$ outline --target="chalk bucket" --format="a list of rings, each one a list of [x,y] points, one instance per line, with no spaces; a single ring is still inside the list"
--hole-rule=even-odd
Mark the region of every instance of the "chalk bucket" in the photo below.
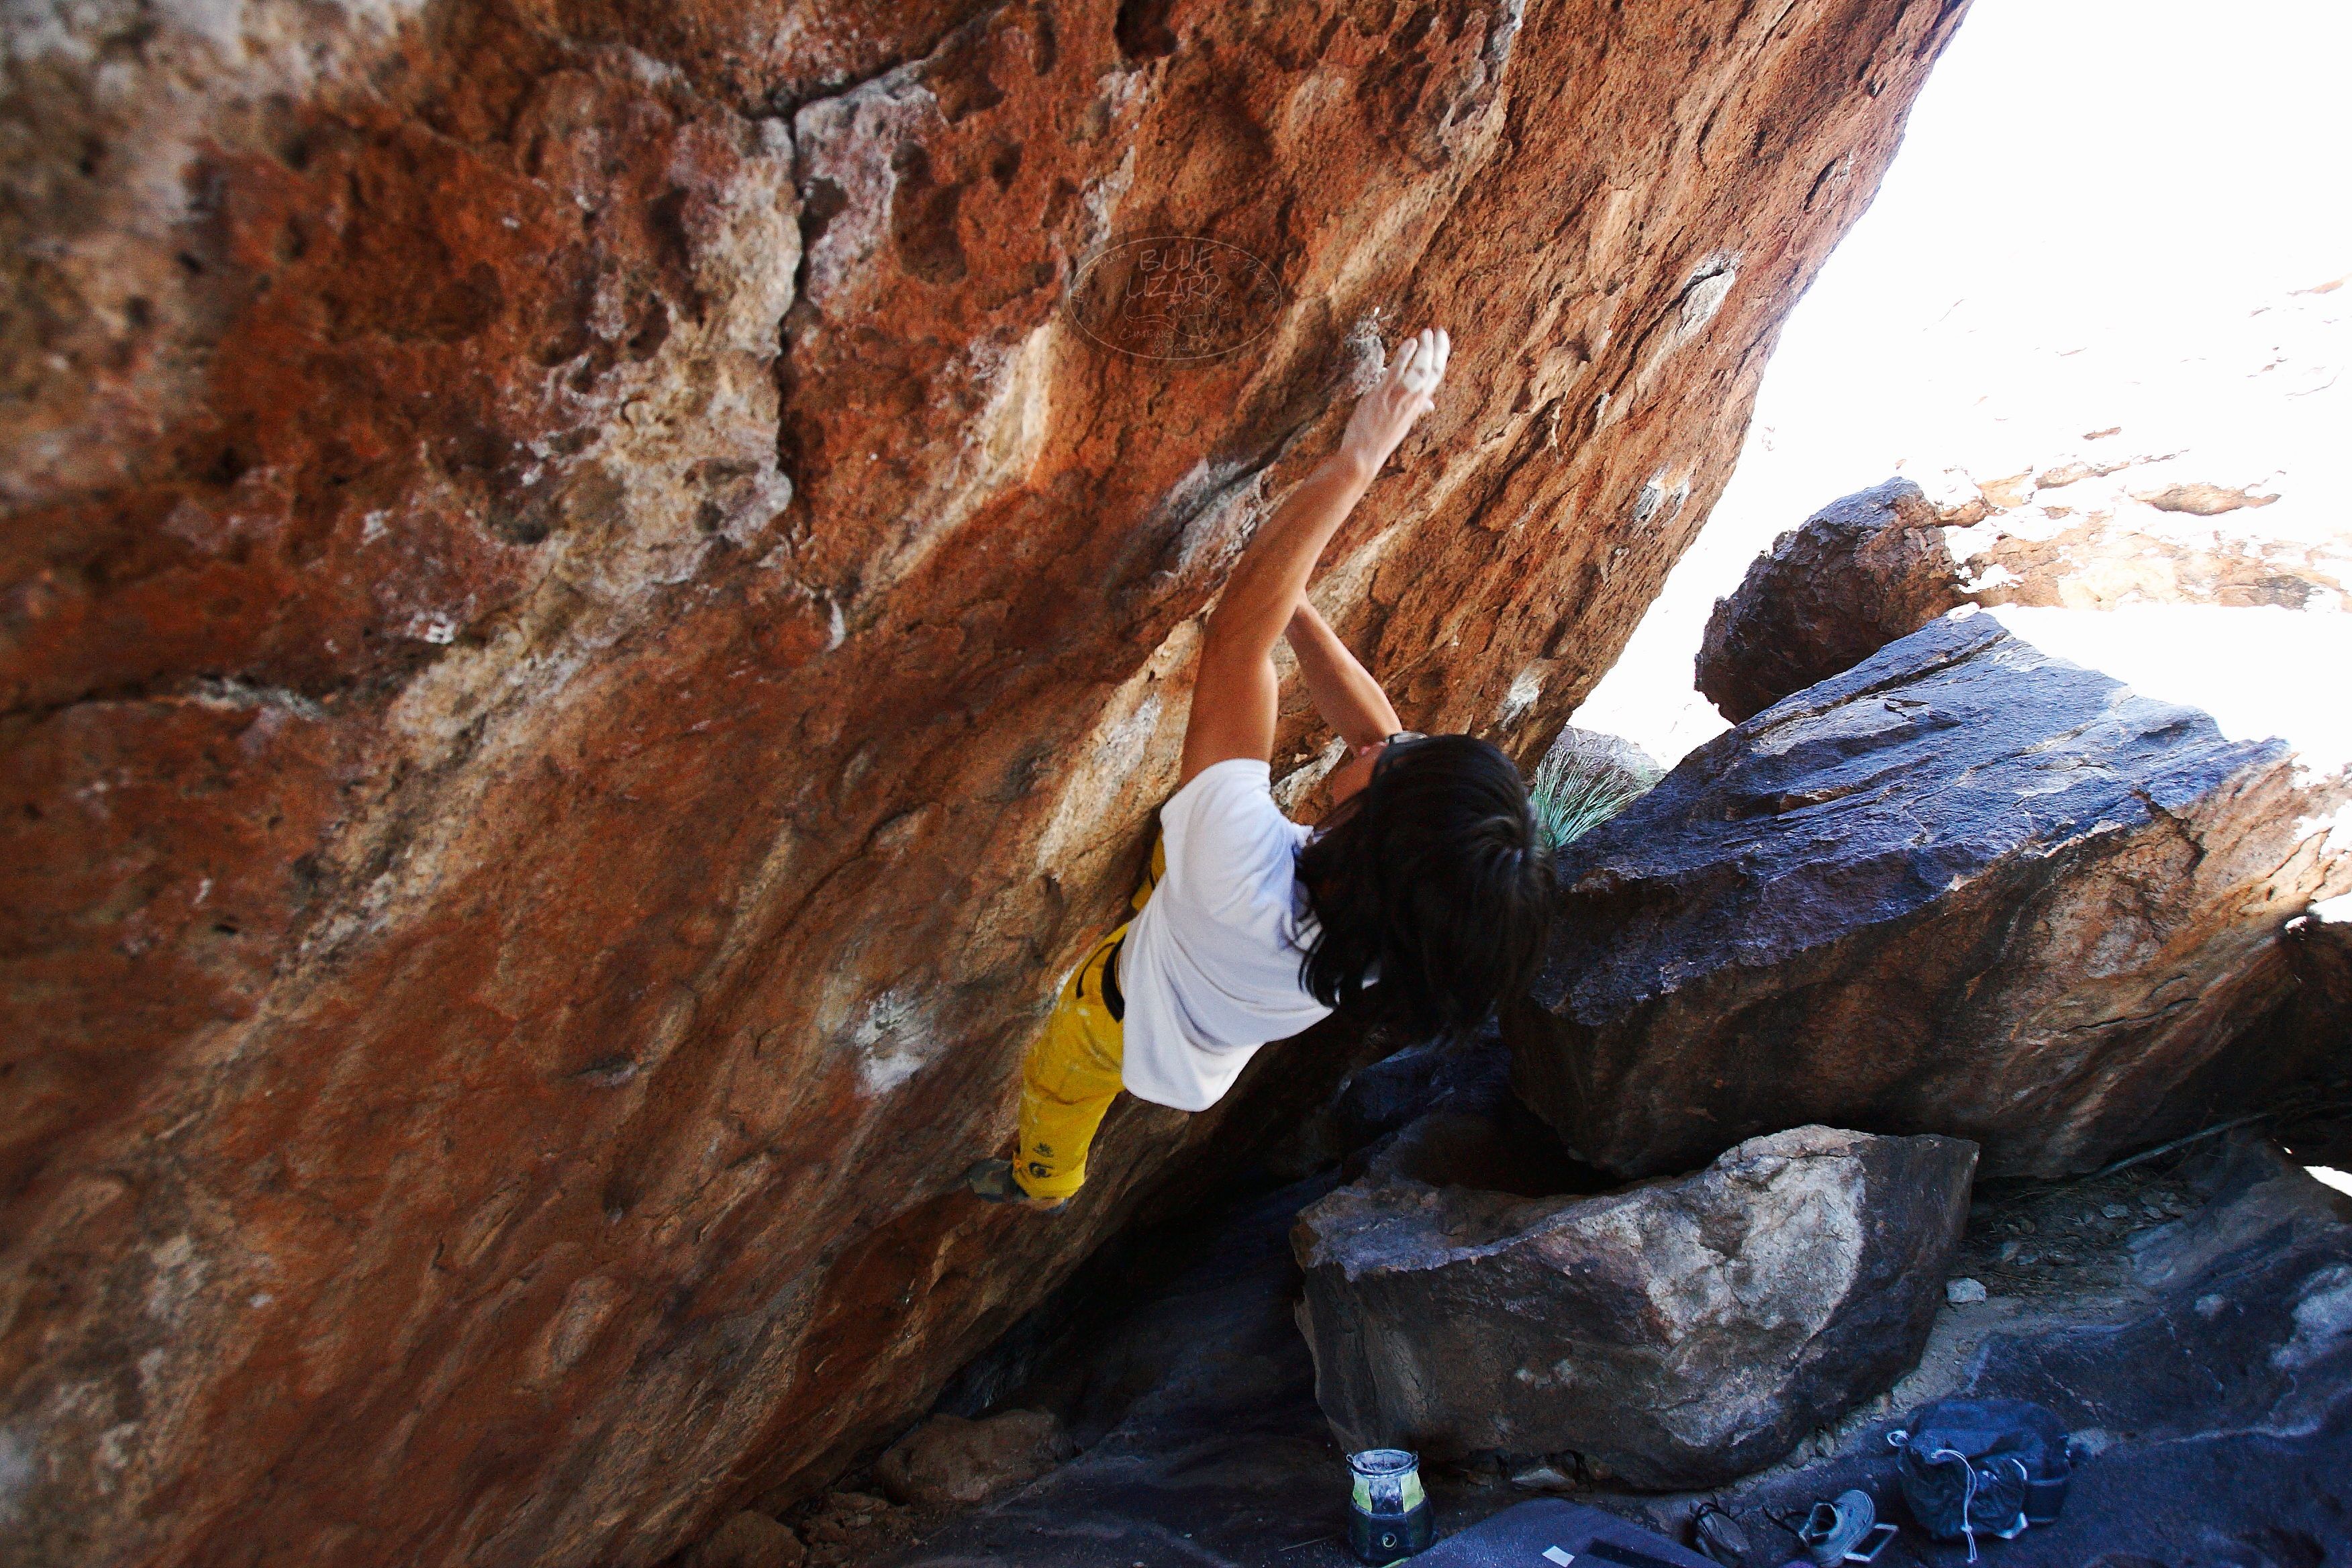
[[[1365,1564],[1390,1564],[1429,1548],[1434,1536],[1428,1502],[1418,1473],[1416,1454],[1404,1449],[1373,1448],[1349,1455],[1353,1483],[1348,1542],[1355,1556]]]

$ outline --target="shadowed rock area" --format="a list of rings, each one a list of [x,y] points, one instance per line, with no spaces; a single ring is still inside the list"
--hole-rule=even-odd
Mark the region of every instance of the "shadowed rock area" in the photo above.
[[[1889,0],[1452,0],[1426,6],[463,1],[351,8],[262,0],[233,7],[20,7],[7,13],[0,452],[0,954],[5,955],[0,1347],[9,1563],[653,1564],[757,1501],[779,1510],[902,1432],[948,1379],[1195,1157],[1217,1166],[1343,1069],[1353,1027],[1273,1052],[1217,1117],[1115,1111],[1085,1198],[1047,1228],[958,1195],[956,1173],[1010,1132],[1017,1060],[1058,978],[1115,912],[1173,778],[1198,620],[1233,551],[1334,439],[1353,387],[1403,330],[1449,324],[1460,350],[1450,393],[1336,542],[1317,599],[1420,729],[1479,731],[1530,761],[1608,665],[1722,488],[1782,317],[1877,184],[1915,92],[1965,6]],[[1067,310],[1082,262],[1120,236],[1210,236],[1273,279],[1223,355],[1170,362],[1107,349]],[[1293,799],[1331,754],[1294,697],[1275,755]]]
[[[1979,614],[1939,620],[1699,748],[1649,794],[1563,854],[1562,920],[1535,996],[1503,1012],[1517,1089],[1583,1160],[1631,1176],[1685,1172],[1743,1138],[1809,1121],[1885,1133],[1940,1133],[1980,1143],[1986,1174],[2061,1176],[2200,1124],[2277,1082],[2277,1063],[2225,1051],[2253,1018],[2285,1002],[2299,984],[2281,929],[2352,883],[2352,855],[2329,832],[2343,778],[2305,786],[2284,742],[2227,742],[2205,714],[2140,697],[2105,676],[2049,658]]]
[[[1345,1447],[1404,1447],[1442,1460],[1489,1450],[1525,1462],[1564,1452],[1569,1466],[1653,1490],[1716,1484],[1776,1461],[1806,1433],[1888,1386],[1918,1358],[1965,1213],[1976,1150],[1950,1138],[1881,1139],[1815,1126],[1743,1142],[1699,1174],[1596,1197],[1523,1200],[1466,1185],[1437,1187],[1380,1171],[1304,1210],[1293,1240],[1307,1280],[1299,1323],[1316,1354],[1318,1399]]]
[[[1443,1540],[1543,1490],[1559,1490],[1684,1542],[1702,1501],[1728,1510],[1749,1542],[1739,1568],[1774,1568],[1801,1554],[1783,1524],[1812,1501],[1860,1486],[1905,1530],[1882,1561],[1901,1567],[1958,1568],[1964,1548],[1932,1544],[1910,1525],[1884,1435],[1921,1405],[1950,1395],[2033,1398],[2057,1413],[2071,1436],[2074,1478],[2059,1522],[1985,1549],[1985,1563],[2078,1568],[2093,1563],[2293,1568],[2334,1563],[2352,1499],[2352,1335],[2342,1331],[2337,1289],[2352,1259],[2352,1200],[2328,1191],[2252,1135],[2239,1132],[2092,1181],[1990,1183],[1969,1205],[1953,1269],[1989,1286],[1987,1301],[1943,1305],[1940,1274],[1925,1353],[1891,1390],[1811,1433],[1785,1461],[1711,1493],[1643,1494],[1555,1467],[1507,1468],[1493,1455],[1423,1467]],[[1328,1178],[1246,1195],[1138,1240],[1109,1267],[1081,1275],[1087,1303],[997,1395],[1001,1407],[1039,1404],[1061,1412],[1082,1444],[1079,1457],[997,1504],[934,1524],[919,1545],[882,1549],[849,1561],[938,1568],[1014,1562],[1044,1568],[1175,1561],[1234,1568],[1344,1568],[1345,1459],[1314,1404],[1312,1365],[1288,1316],[1305,1287],[1283,1238],[1296,1214],[1330,1191]]]

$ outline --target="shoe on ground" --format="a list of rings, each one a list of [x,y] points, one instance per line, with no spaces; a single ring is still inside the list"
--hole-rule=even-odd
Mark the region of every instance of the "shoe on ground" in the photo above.
[[[1750,1550],[1746,1531],[1732,1515],[1710,1500],[1702,1505],[1691,1521],[1694,1541],[1703,1553],[1725,1568],[1738,1568]]]
[[[1869,1494],[1854,1489],[1840,1495],[1834,1502],[1815,1502],[1803,1525],[1797,1533],[1813,1563],[1822,1568],[1832,1568],[1868,1535],[1876,1523],[1874,1504]]]
[[[1047,1210],[1059,1209],[1066,1200],[1045,1200],[1033,1197],[1013,1180],[1011,1163],[1007,1159],[982,1159],[965,1173],[964,1186],[986,1202],[1011,1203]]]

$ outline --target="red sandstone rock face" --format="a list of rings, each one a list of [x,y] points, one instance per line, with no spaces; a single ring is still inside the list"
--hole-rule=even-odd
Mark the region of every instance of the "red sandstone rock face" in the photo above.
[[[0,1540],[23,1563],[653,1563],[751,1499],[789,1497],[904,1427],[953,1369],[1064,1275],[1220,1117],[1122,1108],[1086,1199],[1046,1224],[959,1196],[956,1173],[1010,1131],[1016,1060],[1055,979],[1116,909],[1174,770],[1192,637],[1225,559],[1331,439],[1381,341],[1433,320],[1461,345],[1455,385],[1337,542],[1318,598],[1390,683],[1408,722],[1538,745],[1606,668],[1722,486],[1781,313],[1876,184],[1914,92],[1962,9],[1881,0],[1372,6],[1206,6],[448,4],[349,12],[258,2],[213,21],[11,20],[0,647],[8,886]],[[1114,357],[1071,327],[1060,305],[1080,258],[1115,234],[1204,232],[1262,258],[1287,297],[1245,352],[1186,365]],[[1265,1121],[1344,1051],[1343,1029],[1268,1055],[1232,1116]],[[1323,738],[1294,710],[1276,762],[1301,791]]]

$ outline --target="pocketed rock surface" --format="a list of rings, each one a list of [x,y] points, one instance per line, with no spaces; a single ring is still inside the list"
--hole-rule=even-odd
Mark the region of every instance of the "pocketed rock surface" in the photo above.
[[[2227,741],[2205,714],[2140,697],[2105,676],[2048,657],[1980,614],[1941,619],[1704,745],[1627,811],[1566,850],[1553,946],[1532,999],[1504,1010],[1517,1089],[1583,1160],[1631,1177],[1687,1170],[1743,1139],[1800,1121],[1965,1137],[1982,1145],[1987,1173],[2062,1176],[2221,1118],[2276,1084],[2273,1065],[2250,1028],[2304,985],[2283,929],[2310,905],[2352,888],[2352,848],[2330,830],[2346,781],[2301,779],[2284,742]]]
[[[1744,1142],[1698,1174],[1588,1198],[1531,1198],[1374,1173],[1303,1211],[1293,1241],[1307,1280],[1299,1323],[1316,1354],[1318,1399],[1344,1448],[1402,1446],[1441,1461],[1487,1452],[1527,1457],[1568,1454],[1581,1469],[1650,1489],[1716,1485],[1779,1459],[1803,1436],[1889,1386],[1917,1360],[1962,1226],[1977,1151],[1964,1141],[1929,1137],[1888,1140],[1811,1125]]]
[[[5,942],[4,1444],[10,1563],[650,1565],[743,1508],[808,1494],[909,1423],[950,1374],[1081,1259],[1216,1120],[1115,1113],[1088,1197],[1048,1228],[957,1195],[958,1173],[1010,1135],[1018,1059],[1057,979],[1117,912],[1173,780],[1198,621],[1236,546],[1337,438],[1356,385],[1404,331],[1442,322],[1458,344],[1450,390],[1333,546],[1318,601],[1423,730],[1475,730],[1531,752],[1605,669],[1722,487],[1784,313],[1878,184],[1913,97],[1966,6],[1888,0],[1448,0],[1425,6],[740,2],[603,6],[506,0],[9,10],[0,444],[0,899]],[[1250,257],[1247,317],[1187,320],[1229,353],[1173,362],[1113,353],[1067,310],[1082,262],[1116,237],[1203,234]],[[1297,698],[1276,749],[1286,776],[1326,753]]]

